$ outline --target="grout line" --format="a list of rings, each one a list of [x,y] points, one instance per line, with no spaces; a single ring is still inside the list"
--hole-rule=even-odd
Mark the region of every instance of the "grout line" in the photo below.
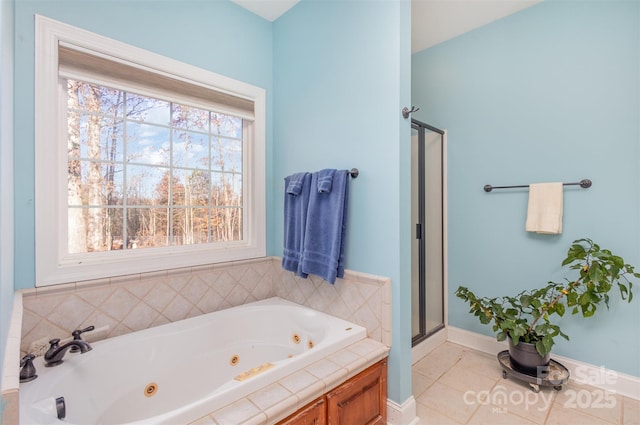
[[[625,404],[629,401],[627,397],[619,395],[621,401],[620,412],[615,422],[609,422],[608,419],[604,419],[593,414],[589,409],[576,407],[576,411],[593,419],[594,423],[600,423],[609,425],[620,424],[624,424],[625,414]],[[459,391],[441,380],[448,372],[454,368],[469,368],[459,364],[465,354],[461,354],[453,364],[445,370],[435,379],[430,383],[418,394],[414,394],[417,403],[420,403],[419,398],[430,388],[437,382],[441,385],[459,392]],[[569,408],[560,405],[560,394],[557,390],[549,393],[552,397],[544,416],[541,425],[551,425],[550,420],[552,410],[556,409],[569,410]],[[436,351],[434,350],[415,363],[412,368],[412,373],[420,375],[428,379],[431,379],[415,366]],[[453,352],[459,352],[453,347],[462,347],[458,344],[446,342],[437,347],[447,351],[447,343]],[[475,415],[478,414],[481,405],[479,403],[473,411],[465,423],[466,424],[472,423]],[[529,421],[533,422],[532,418],[525,416],[520,412],[509,410],[509,413]],[[463,353],[484,354],[483,352],[472,348],[464,347]],[[502,381],[500,378],[495,380],[488,393],[491,394]],[[441,410],[435,409],[440,413],[455,421],[455,419]],[[527,386],[523,384],[523,390],[530,390]],[[509,408],[509,405],[504,406]]]

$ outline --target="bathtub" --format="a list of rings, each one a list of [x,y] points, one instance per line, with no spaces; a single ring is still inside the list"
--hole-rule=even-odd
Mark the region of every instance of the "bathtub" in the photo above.
[[[49,368],[44,366],[42,356],[33,361],[39,375],[35,381],[20,384],[20,424],[185,424],[198,419],[357,341],[366,338],[366,328],[276,297],[92,343],[93,350],[84,354],[67,352],[61,365]],[[58,420],[55,400],[63,396],[67,412],[64,421]]]

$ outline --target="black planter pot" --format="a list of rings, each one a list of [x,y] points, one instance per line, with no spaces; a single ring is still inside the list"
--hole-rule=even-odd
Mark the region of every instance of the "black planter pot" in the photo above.
[[[509,338],[509,354],[513,368],[523,373],[534,376],[538,376],[541,372],[544,373],[549,366],[550,358],[550,353],[544,356],[540,356],[536,349],[534,344],[521,341],[516,345],[513,342],[511,338]]]

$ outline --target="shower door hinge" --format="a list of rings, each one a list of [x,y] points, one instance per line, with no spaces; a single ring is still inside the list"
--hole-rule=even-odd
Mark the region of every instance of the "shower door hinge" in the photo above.
[[[420,223],[416,223],[416,234],[415,238],[418,239],[422,239],[423,235],[422,230],[422,224]]]

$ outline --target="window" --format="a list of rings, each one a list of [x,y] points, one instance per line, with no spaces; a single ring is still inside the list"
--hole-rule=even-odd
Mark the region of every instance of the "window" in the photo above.
[[[45,18],[36,19],[36,286],[265,256],[264,192],[265,94],[262,89],[163,57]]]
[[[242,240],[242,180],[243,120],[237,117],[66,78],[67,85],[68,169],[68,250],[71,254],[122,249],[138,249]]]

